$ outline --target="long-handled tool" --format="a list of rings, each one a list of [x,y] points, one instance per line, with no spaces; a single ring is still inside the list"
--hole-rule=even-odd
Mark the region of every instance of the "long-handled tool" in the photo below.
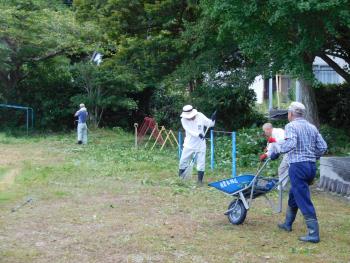
[[[15,207],[11,209],[11,212],[15,212],[21,208],[21,207],[25,206],[25,205],[30,203],[34,201],[33,200],[32,198],[28,198],[26,201],[21,204],[20,204]]]
[[[189,179],[192,174],[194,162],[195,162],[198,154],[198,152],[197,150],[194,154],[190,163],[182,173],[180,176],[183,179]],[[216,117],[217,111],[215,110],[211,117],[211,120],[214,121],[216,120]],[[208,126],[206,129],[203,137],[202,140],[205,140],[205,137],[208,131],[211,127]]]

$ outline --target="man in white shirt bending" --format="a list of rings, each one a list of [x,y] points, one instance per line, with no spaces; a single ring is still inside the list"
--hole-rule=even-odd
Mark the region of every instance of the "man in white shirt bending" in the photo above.
[[[284,142],[285,140],[285,132],[283,129],[279,128],[274,128],[272,124],[270,123],[265,123],[262,128],[267,138],[268,144],[266,150],[267,150],[265,154],[260,155],[260,160],[263,161],[267,158],[270,157],[273,153],[278,154],[280,153],[280,144]],[[288,175],[289,164],[288,163],[288,157],[285,153],[278,169],[278,174],[280,182],[281,182],[283,178],[285,178],[282,183],[282,187],[284,188],[288,182],[289,179],[287,175]]]
[[[189,164],[195,153],[197,153],[196,159],[197,163],[198,179],[198,183],[202,184],[205,170],[206,141],[204,137],[205,135],[205,127],[213,127],[215,124],[215,120],[211,120],[203,114],[195,109],[190,105],[183,106],[183,111],[181,115],[181,121],[182,125],[185,130],[185,135],[184,146],[181,157],[179,165],[179,176],[181,176],[189,165]]]

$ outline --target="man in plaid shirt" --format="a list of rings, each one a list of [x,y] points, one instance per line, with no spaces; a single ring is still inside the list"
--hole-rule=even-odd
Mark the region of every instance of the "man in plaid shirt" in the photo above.
[[[302,103],[296,102],[292,102],[288,109],[288,119],[290,123],[285,126],[285,141],[280,145],[281,149],[281,153],[288,153],[289,166],[289,175],[291,183],[291,188],[289,194],[288,206],[286,214],[285,223],[277,225],[282,229],[286,231],[292,231],[292,225],[296,217],[298,209],[300,209],[305,219],[308,230],[308,235],[299,238],[301,241],[317,243],[320,241],[319,234],[319,228],[315,209],[311,200],[309,187],[316,175],[316,160],[320,158],[327,150],[327,145],[315,126],[304,119],[305,107]]]

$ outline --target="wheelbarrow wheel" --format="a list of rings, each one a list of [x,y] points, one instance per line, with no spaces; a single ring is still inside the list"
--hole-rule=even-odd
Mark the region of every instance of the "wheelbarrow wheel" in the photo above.
[[[247,210],[244,205],[242,201],[240,199],[236,199],[231,202],[228,208],[229,213],[228,211],[227,215],[230,222],[231,223],[237,225],[238,225],[243,223],[245,219],[247,214]]]

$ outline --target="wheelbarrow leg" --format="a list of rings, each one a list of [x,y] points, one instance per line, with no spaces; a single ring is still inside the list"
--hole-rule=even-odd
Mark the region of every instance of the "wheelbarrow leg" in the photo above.
[[[284,176],[278,183],[278,188],[279,194],[278,199],[279,203],[278,204],[278,208],[276,212],[279,213],[283,212],[282,211],[283,194],[284,187],[283,186],[283,182],[288,178],[288,174]]]
[[[242,192],[239,192],[240,199],[242,200],[244,207],[248,210],[249,209],[249,205],[247,201]]]
[[[282,212],[282,208],[283,194],[283,189],[281,184],[281,187],[279,189],[278,204],[278,207],[276,211],[277,213],[281,213]]]

